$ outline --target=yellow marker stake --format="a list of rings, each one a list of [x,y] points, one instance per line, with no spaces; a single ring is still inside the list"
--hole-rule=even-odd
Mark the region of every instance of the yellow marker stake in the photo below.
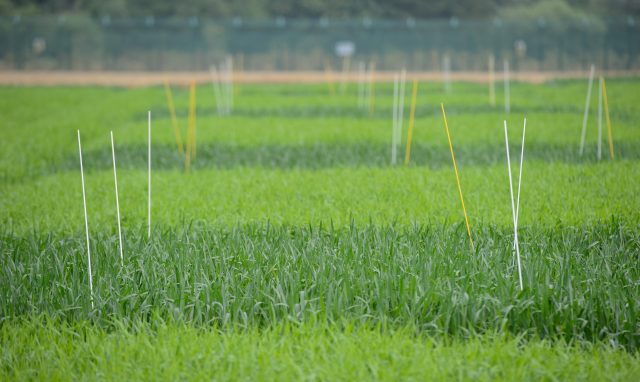
[[[610,117],[608,107],[608,100],[606,90],[606,83],[603,77],[602,89],[604,101],[604,106],[607,126],[608,134],[608,141],[609,145],[610,157],[612,159],[614,159],[614,150],[612,136],[612,131]]]
[[[194,138],[195,120],[195,84],[192,82],[189,89],[189,99],[188,122],[187,143],[186,147],[185,164],[185,171],[189,172],[190,168],[191,158],[193,154],[195,159],[195,154],[194,150],[195,146]]]
[[[411,103],[409,124],[407,140],[406,146],[405,157],[405,165],[408,165],[410,160],[410,156],[412,140],[413,131],[415,118],[415,114],[417,93],[418,84],[417,79],[413,81],[412,95],[412,99]]]
[[[472,248],[475,252],[475,249],[471,235],[470,231],[470,227],[467,214],[461,189],[461,186],[453,149],[448,127],[445,111],[443,103],[441,103],[441,107],[446,131],[453,163],[459,194],[461,201],[462,206],[468,235]]]
[[[189,172],[190,168],[190,150],[188,145],[187,147],[187,151],[185,157],[185,172]]]
[[[174,131],[176,142],[178,146],[178,150],[181,155],[183,155],[184,151],[182,139],[180,130],[178,124],[171,89],[169,85],[165,79],[164,86],[167,103],[171,118],[171,120]]]
[[[192,94],[189,96],[192,97],[190,115],[191,115],[192,133],[192,137],[191,141],[193,158],[196,159],[197,147],[196,141],[197,119],[197,110],[196,93],[197,87],[196,89],[195,83],[192,83],[192,89],[191,87]]]

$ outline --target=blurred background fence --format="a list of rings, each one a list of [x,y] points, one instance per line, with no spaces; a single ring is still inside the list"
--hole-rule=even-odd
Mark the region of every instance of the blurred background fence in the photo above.
[[[202,71],[231,54],[237,70],[323,70],[327,65],[340,69],[345,61],[336,55],[336,43],[350,41],[355,49],[350,61],[375,61],[377,69],[390,70],[403,66],[416,71],[440,70],[445,60],[450,62],[452,71],[486,70],[489,56],[494,54],[497,68],[501,68],[503,58],[509,59],[514,70],[586,70],[592,62],[604,70],[634,70],[640,68],[640,41],[639,28],[634,18],[564,22],[541,19],[523,22],[494,20],[474,21],[455,19],[422,21],[410,19],[404,21],[356,20],[292,20],[279,18],[268,21],[250,21],[238,18],[228,20],[129,18],[93,18],[85,16],[55,16],[23,17],[0,17],[0,68],[24,70],[89,70]]]

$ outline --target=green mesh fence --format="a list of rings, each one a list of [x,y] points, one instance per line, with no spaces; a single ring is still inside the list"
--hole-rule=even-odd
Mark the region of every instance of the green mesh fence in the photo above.
[[[450,62],[451,70],[486,70],[490,54],[495,57],[497,69],[504,58],[509,59],[514,70],[586,70],[592,62],[602,69],[617,70],[638,69],[640,45],[639,27],[633,18],[602,21],[586,20],[568,23],[541,19],[527,22],[449,20],[407,21],[352,20],[292,20],[278,19],[269,21],[181,19],[98,19],[77,17],[0,18],[0,69],[91,70],[203,70],[232,54],[236,68],[243,70],[323,70],[325,66],[340,67],[345,63],[335,52],[336,42],[351,41],[355,48],[351,61],[376,62],[377,68],[383,70],[397,69],[402,66],[410,70],[440,70],[444,61]]]

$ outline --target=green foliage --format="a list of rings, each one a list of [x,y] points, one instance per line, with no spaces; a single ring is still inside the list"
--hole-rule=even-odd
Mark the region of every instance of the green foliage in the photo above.
[[[224,328],[237,325],[242,327],[273,326],[280,322],[304,323],[354,321],[372,325],[413,326],[426,333],[464,337],[474,333],[503,331],[534,336],[586,341],[605,340],[634,350],[640,346],[638,319],[640,286],[636,282],[640,277],[637,262],[640,240],[637,230],[616,222],[580,228],[523,229],[521,233],[524,291],[518,291],[510,230],[503,231],[490,226],[475,226],[475,253],[470,250],[464,226],[415,226],[403,229],[386,226],[349,227],[344,229],[263,225],[236,226],[218,231],[204,224],[186,224],[183,230],[155,230],[148,241],[142,230],[125,231],[124,267],[119,262],[116,236],[93,231],[91,243],[95,308],[91,308],[83,234],[68,236],[29,234],[21,237],[6,233],[1,239],[0,296],[5,303],[0,309],[0,317],[7,318],[40,313],[73,321],[91,319],[108,324],[112,318],[125,322],[167,320]]]
[[[499,12],[500,16],[506,19],[513,20],[531,19],[536,20],[540,18],[548,20],[572,20],[570,21],[580,20],[586,16],[585,13],[573,7],[565,0],[543,0],[528,4],[519,4],[503,8]]]
[[[568,1],[575,6],[570,8],[566,0],[529,0],[524,6],[520,0],[458,0],[454,1],[438,0],[425,1],[417,0],[397,0],[393,1],[375,0],[357,0],[347,1],[325,0],[282,0],[275,2],[261,2],[254,0],[192,0],[175,2],[171,1],[145,0],[132,1],[120,0],[110,1],[92,0],[80,1],[62,0],[45,2],[37,0],[5,0],[0,3],[0,14],[8,14],[12,12],[31,12],[50,13],[57,12],[85,12],[98,16],[108,15],[115,16],[155,16],[159,17],[174,16],[184,17],[203,16],[219,18],[235,16],[250,17],[270,17],[309,18],[326,17],[339,18],[368,16],[386,18],[430,18],[463,17],[472,18],[493,16],[504,6],[516,8],[529,7],[535,9],[570,9],[574,12],[582,12],[586,11],[603,14],[638,14],[639,9],[634,2],[614,2],[596,1],[584,2]],[[553,7],[549,3],[556,3]]]
[[[575,25],[579,23],[589,22],[594,31],[604,31],[606,28],[601,19],[596,15],[588,13],[584,9],[573,6],[565,0],[543,0],[530,4],[517,4],[507,7],[501,8],[498,13],[499,17],[509,21],[517,22],[530,21],[536,21],[554,29],[566,32],[570,29],[569,25]]]
[[[222,380],[281,381],[320,380],[343,381],[365,380],[476,381],[508,380],[517,381],[561,380],[572,381],[631,381],[640,378],[640,360],[637,354],[629,354],[604,345],[586,347],[536,340],[526,342],[509,336],[489,335],[464,341],[440,341],[417,334],[411,330],[386,330],[372,329],[352,324],[307,326],[281,324],[269,330],[236,330],[224,332],[172,324],[140,325],[131,333],[121,331],[109,332],[85,323],[69,325],[42,319],[34,319],[26,322],[5,322],[0,328],[0,340],[4,346],[0,358],[0,379],[17,381],[38,379],[63,380]]]
[[[186,221],[202,221],[215,226],[229,226],[237,223],[270,221],[295,225],[330,223],[340,226],[348,225],[352,219],[359,225],[373,223],[384,224],[394,220],[401,225],[461,222],[463,218],[452,167],[431,170],[423,167],[391,168],[268,169],[244,167],[233,167],[228,169],[197,169],[186,175],[182,170],[159,170],[152,176],[153,202],[153,223],[162,226],[178,227]],[[612,215],[628,222],[639,221],[640,192],[636,181],[640,170],[634,162],[578,166],[529,161],[525,163],[522,188],[520,225],[552,226],[557,224],[580,225],[589,222],[608,221]],[[76,232],[83,229],[83,211],[79,169],[70,169],[66,172],[0,188],[1,223],[17,232],[36,230],[59,232]],[[509,227],[512,223],[506,165],[478,166],[468,165],[464,162],[461,167],[461,180],[467,210],[473,226],[483,222]],[[112,230],[116,221],[112,171],[106,170],[85,174],[90,229]],[[133,229],[145,223],[147,211],[146,170],[122,170],[118,173],[121,211],[124,226]]]
[[[178,154],[161,87],[128,90],[95,88],[0,88],[0,113],[5,116],[0,125],[5,140],[0,140],[2,177],[0,207],[2,224],[20,233],[34,229],[61,232],[77,232],[83,225],[76,128],[82,132],[90,225],[91,229],[113,229],[115,218],[109,130],[114,130],[118,162],[123,225],[131,229],[146,222],[146,109],[152,109],[154,222],[162,226],[178,226],[185,221],[203,221],[216,225],[266,221],[296,225],[331,223],[338,225],[397,222],[401,224],[455,222],[462,220],[449,151],[436,101],[444,99],[472,226],[483,222],[510,227],[511,217],[502,125],[502,110],[488,106],[485,85],[454,84],[454,95],[443,95],[432,83],[421,84],[411,166],[396,168],[389,166],[392,89],[388,83],[377,86],[377,113],[372,116],[357,111],[355,88],[330,98],[325,85],[240,85],[235,116],[216,117],[210,86],[198,87],[198,154],[190,174],[183,173],[184,159]],[[521,225],[574,225],[607,220],[613,215],[627,222],[638,221],[640,194],[637,182],[640,140],[635,123],[639,118],[637,80],[616,80],[608,85],[617,160],[597,163],[595,156],[597,135],[595,100],[588,127],[585,157],[577,155],[585,85],[576,81],[540,85],[514,84],[514,114],[508,117],[514,161],[519,151],[522,117],[518,111],[527,111],[528,127],[522,193]],[[174,88],[180,126],[186,134],[186,90]]]
[[[514,163],[518,163],[522,114],[527,114],[528,125],[519,221],[525,290],[519,291],[512,247],[513,233],[500,106],[489,106],[486,85],[454,83],[452,94],[444,94],[440,84],[421,83],[411,165],[389,166],[392,85],[376,85],[376,110],[371,115],[356,108],[356,88],[329,97],[326,85],[239,85],[233,116],[217,117],[210,85],[198,87],[198,153],[188,174],[183,169],[183,158],[178,154],[162,88],[0,88],[0,269],[0,379],[20,380],[44,376],[78,379],[104,375],[116,379],[243,379],[302,379],[310,375],[322,379],[594,379],[637,379],[637,350],[640,346],[639,315],[640,196],[638,79],[608,81],[616,160],[596,161],[596,111],[592,104],[585,157],[577,155],[586,81],[551,82],[542,85],[512,84],[513,113],[507,117]],[[445,103],[476,251],[471,251],[464,225],[438,102]],[[94,309],[89,294],[76,130],[82,132],[93,272]],[[146,109],[153,114],[153,238],[146,238]],[[124,241],[124,266],[119,261],[109,130],[115,135]],[[187,89],[173,87],[183,137],[186,129]]]
[[[240,85],[233,117],[214,116],[215,107],[213,93],[209,84],[198,87],[198,146],[204,145],[202,166],[234,167],[240,165],[254,165],[258,157],[265,157],[261,166],[282,168],[309,167],[343,166],[386,166],[389,162],[389,135],[393,93],[392,84],[376,85],[376,112],[372,117],[356,109],[356,87],[348,87],[346,94],[329,97],[326,85]],[[154,144],[162,155],[156,160],[166,160],[165,168],[181,167],[182,161],[177,155],[174,138],[162,87],[135,89],[82,88],[71,91],[67,88],[9,88],[0,88],[0,112],[4,117],[0,123],[3,138],[0,142],[0,179],[5,183],[63,171],[76,170],[77,152],[76,130],[81,129],[88,167],[107,168],[110,154],[109,130],[113,130],[119,154],[132,156],[131,161],[124,156],[122,164],[140,168],[146,141],[146,110],[152,110]],[[455,84],[453,94],[445,95],[440,84],[422,83],[420,87],[414,143],[416,163],[440,167],[450,159],[439,108],[440,101],[445,102],[456,150],[462,163],[503,164],[502,107],[489,107],[486,85]],[[583,159],[577,156],[586,85],[584,80],[541,85],[517,84],[512,85],[512,115],[507,117],[513,142],[517,148],[522,116],[526,113],[529,123],[527,155],[540,160],[573,163],[593,163],[595,158],[597,97],[592,97],[591,115],[587,133],[588,151]],[[634,160],[640,153],[636,120],[640,117],[637,79],[607,81],[617,158]],[[186,131],[187,89],[174,87],[175,102],[184,137]],[[278,156],[281,149],[292,154]],[[498,86],[498,103],[503,95]],[[93,157],[102,158],[94,165]]]

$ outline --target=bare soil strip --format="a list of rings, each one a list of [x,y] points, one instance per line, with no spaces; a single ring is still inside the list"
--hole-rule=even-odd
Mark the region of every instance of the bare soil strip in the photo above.
[[[141,87],[161,84],[165,81],[174,85],[187,85],[193,81],[197,83],[209,83],[211,78],[208,72],[130,72],[78,71],[0,71],[0,85],[27,86],[85,86],[89,85],[100,86],[133,87]],[[354,82],[358,80],[357,73],[351,73],[346,76],[336,71],[329,76],[324,72],[320,71],[248,71],[233,73],[234,81],[238,83],[264,84],[291,83],[324,83],[330,79],[335,82],[342,81]],[[551,80],[562,79],[587,78],[589,71],[541,72],[528,71],[524,72],[511,72],[512,80],[531,83],[543,83]],[[489,79],[488,72],[451,72],[452,81],[462,81],[480,83],[486,83]],[[407,72],[407,79],[414,80],[439,82],[443,80],[442,72]],[[640,76],[640,71],[611,71],[604,74],[608,77],[627,77]],[[376,72],[375,77],[375,82],[384,82],[393,81],[394,71]],[[496,81],[501,81],[501,73],[496,72]]]

